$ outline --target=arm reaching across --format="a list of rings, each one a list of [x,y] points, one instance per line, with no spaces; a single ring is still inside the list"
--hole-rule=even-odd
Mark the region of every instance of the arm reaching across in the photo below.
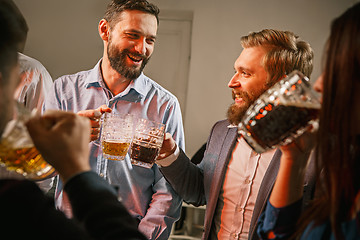
[[[27,123],[28,130],[37,148],[43,156],[58,172],[65,182],[74,175],[82,172],[89,171],[90,167],[88,159],[89,157],[89,149],[88,144],[90,137],[90,121],[87,119],[68,112],[52,111],[50,110],[43,115],[32,118]]]
[[[55,210],[51,205],[40,204],[36,204],[28,211],[39,212],[44,216],[39,217],[44,223],[44,228],[49,231],[58,232],[59,238],[66,239],[74,238],[79,239],[146,239],[138,230],[136,222],[123,205],[118,201],[116,192],[106,181],[90,170],[89,157],[89,149],[88,144],[90,136],[90,121],[86,118],[69,112],[53,111],[48,111],[42,116],[37,116],[31,119],[27,123],[27,127],[35,145],[43,156],[58,172],[65,183],[65,190],[69,197],[74,212],[74,216],[77,220],[76,222],[68,219],[60,212]],[[43,201],[44,196],[40,196],[41,191],[37,191],[37,195],[31,194],[30,196],[34,202]],[[25,222],[35,214],[22,214]]]
[[[179,150],[177,145],[175,141],[172,137],[170,133],[166,133],[164,137],[163,143],[161,148],[160,151],[159,155],[156,160],[156,163],[163,167],[171,165],[176,159],[177,158],[179,154]]]

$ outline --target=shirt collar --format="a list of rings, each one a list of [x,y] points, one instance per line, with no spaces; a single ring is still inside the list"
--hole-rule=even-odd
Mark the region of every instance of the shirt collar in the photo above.
[[[236,128],[237,130],[238,126],[230,123],[227,127],[228,129],[232,129]],[[237,141],[239,142],[242,137],[242,135],[238,133],[237,134]]]
[[[148,82],[148,78],[145,76],[143,72],[142,72],[138,78],[131,82],[132,86],[130,87],[133,89],[143,97],[145,97],[147,93],[150,89],[152,87],[148,84],[145,84]]]
[[[91,70],[89,74],[84,81],[85,81],[85,86],[86,88],[93,87],[105,87],[105,86],[101,72],[101,67],[100,69],[102,59],[101,58],[92,70]]]
[[[101,87],[106,88],[106,87],[101,71],[101,64],[102,60],[101,58],[92,70],[91,70],[89,75],[88,76],[85,80],[85,84],[86,88],[92,87]],[[143,71],[138,78],[132,81],[131,82],[127,88],[121,93],[119,94],[124,95],[130,92],[131,90],[132,89],[136,91],[141,97],[145,97],[147,92],[149,91],[150,86],[146,84],[148,78],[144,75]]]

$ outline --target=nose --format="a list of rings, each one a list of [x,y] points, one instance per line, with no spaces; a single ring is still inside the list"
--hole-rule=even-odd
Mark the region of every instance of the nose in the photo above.
[[[141,38],[143,39],[139,39],[136,43],[135,48],[136,52],[142,55],[145,55],[146,53],[146,46],[147,44],[145,38]]]
[[[236,88],[241,86],[241,84],[238,77],[238,76],[237,72],[231,79],[228,84],[228,87],[231,88]]]

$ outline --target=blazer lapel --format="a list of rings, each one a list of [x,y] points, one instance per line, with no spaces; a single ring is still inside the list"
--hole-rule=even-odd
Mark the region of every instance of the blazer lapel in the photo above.
[[[220,153],[219,158],[216,165],[213,178],[214,179],[212,183],[211,189],[215,190],[216,194],[214,195],[218,196],[218,193],[220,190],[224,174],[230,158],[230,154],[231,154],[233,149],[236,142],[237,135],[237,131],[236,128],[229,128],[226,135],[224,135],[225,137],[223,141],[222,140],[222,145],[220,149]]]
[[[210,189],[209,199],[206,208],[207,208],[205,222],[205,230],[209,230],[204,233],[203,239],[208,239],[213,218],[218,198],[221,186],[223,181],[223,177],[225,173],[226,167],[230,158],[229,156],[232,152],[237,136],[237,128],[228,128],[226,134],[222,132],[220,136],[216,140],[216,142],[219,146],[219,155],[218,160],[215,167],[214,173],[211,184]],[[223,127],[221,130],[224,131]]]

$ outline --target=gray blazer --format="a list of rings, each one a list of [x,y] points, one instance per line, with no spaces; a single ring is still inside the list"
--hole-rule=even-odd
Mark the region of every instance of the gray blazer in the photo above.
[[[180,154],[174,163],[167,167],[162,167],[161,170],[167,180],[173,187],[178,194],[183,198],[185,202],[192,204],[196,206],[206,205],[203,239],[209,239],[210,231],[212,225],[214,214],[223,180],[225,175],[225,171],[230,159],[232,151],[235,145],[237,136],[237,129],[226,127],[230,124],[227,120],[223,120],[216,123],[213,127],[209,138],[207,144],[203,159],[199,165],[194,165],[181,149]],[[277,149],[270,163],[261,185],[259,191],[255,205],[249,232],[249,239],[258,239],[256,232],[257,220],[264,209],[273,186],[278,170],[280,161],[281,151]],[[313,191],[313,184],[307,183],[314,179],[309,177],[305,185],[305,194],[312,195]],[[308,197],[303,196],[306,200]]]

